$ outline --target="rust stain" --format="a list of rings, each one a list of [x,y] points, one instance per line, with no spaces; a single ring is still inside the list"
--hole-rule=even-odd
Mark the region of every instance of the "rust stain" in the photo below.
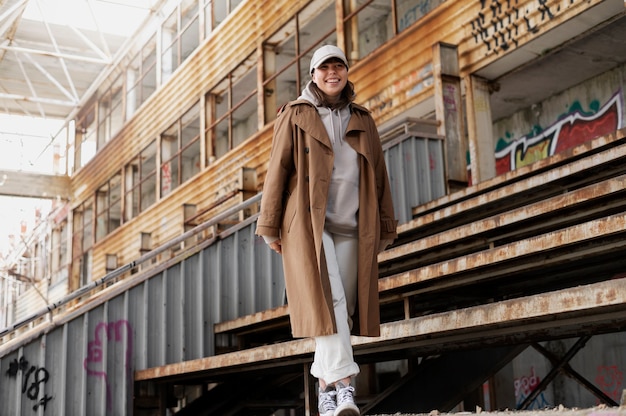
[[[612,288],[605,292],[598,292],[596,295],[596,303],[597,305],[601,305],[610,303],[614,303],[618,298],[618,294],[616,289]]]

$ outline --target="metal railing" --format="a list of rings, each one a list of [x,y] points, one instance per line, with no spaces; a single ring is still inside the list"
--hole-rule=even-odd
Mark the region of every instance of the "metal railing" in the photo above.
[[[0,338],[1,338],[33,322],[58,309],[62,306],[81,297],[90,291],[107,283],[110,282],[141,264],[153,259],[162,253],[172,249],[183,242],[211,227],[217,226],[221,222],[251,205],[260,201],[262,193],[260,191],[258,194],[230,208],[201,224],[185,232],[179,236],[148,252],[136,259],[108,273],[104,276],[72,292],[55,302],[49,304],[28,316],[19,320],[0,331]]]

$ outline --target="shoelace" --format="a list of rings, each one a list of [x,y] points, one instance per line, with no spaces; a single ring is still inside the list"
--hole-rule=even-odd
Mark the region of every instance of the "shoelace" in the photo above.
[[[347,401],[354,403],[354,399],[353,397],[355,389],[352,386],[348,385],[349,386],[342,387],[338,389],[337,394],[337,401],[338,403],[349,402]]]
[[[320,392],[319,397],[319,402],[320,400],[319,406],[320,410],[326,411],[336,409],[335,395],[338,393],[334,390],[326,392]]]

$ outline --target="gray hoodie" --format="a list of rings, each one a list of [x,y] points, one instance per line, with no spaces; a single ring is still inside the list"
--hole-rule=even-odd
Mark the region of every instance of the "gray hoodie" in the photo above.
[[[359,182],[360,173],[358,155],[354,149],[344,141],[347,127],[351,116],[351,110],[349,106],[338,109],[332,109],[320,106],[315,97],[309,90],[311,80],[303,90],[299,99],[304,99],[315,105],[333,146],[334,156],[334,165],[329,187],[326,215],[326,229],[330,232],[342,235],[354,237],[358,236]]]

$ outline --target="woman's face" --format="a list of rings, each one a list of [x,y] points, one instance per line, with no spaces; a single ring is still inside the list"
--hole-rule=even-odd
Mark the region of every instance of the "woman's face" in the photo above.
[[[312,74],[312,80],[328,98],[332,101],[339,98],[348,81],[348,70],[344,63],[337,59],[330,59],[317,67]]]

